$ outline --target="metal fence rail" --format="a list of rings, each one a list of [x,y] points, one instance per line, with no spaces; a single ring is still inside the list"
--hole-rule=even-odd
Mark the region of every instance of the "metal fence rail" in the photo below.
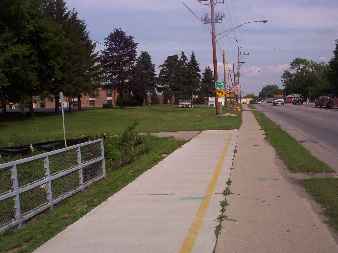
[[[104,148],[103,139],[86,142],[81,144],[50,152],[41,154],[27,158],[6,163],[0,165],[0,233],[14,226],[20,227],[24,222],[47,209],[52,207],[61,201],[84,189],[91,184],[105,177],[106,173],[105,167]]]

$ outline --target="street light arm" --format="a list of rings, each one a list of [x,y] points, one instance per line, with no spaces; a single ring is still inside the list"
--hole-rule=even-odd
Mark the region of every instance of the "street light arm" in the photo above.
[[[220,36],[225,34],[228,33],[232,32],[248,24],[255,23],[264,23],[264,24],[268,22],[268,20],[255,20],[253,21],[248,21],[238,25],[234,27],[229,29],[217,34],[217,36]]]

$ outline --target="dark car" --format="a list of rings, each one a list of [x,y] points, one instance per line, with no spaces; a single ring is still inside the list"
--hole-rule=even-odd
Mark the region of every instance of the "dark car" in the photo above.
[[[297,105],[302,105],[304,101],[302,97],[296,97],[292,100],[292,104]]]
[[[334,106],[334,101],[332,97],[328,96],[321,96],[315,100],[315,107],[325,108],[330,109],[328,108],[333,108]]]

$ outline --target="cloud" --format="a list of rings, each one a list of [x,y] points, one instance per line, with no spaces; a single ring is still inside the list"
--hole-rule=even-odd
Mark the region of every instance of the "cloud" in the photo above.
[[[240,46],[246,51],[250,52],[250,57],[243,57],[243,61],[248,62],[242,68],[242,82],[244,89],[251,91],[258,91],[264,83],[280,83],[281,73],[288,67],[288,63],[297,57],[309,58],[318,61],[328,61],[331,57],[335,45],[334,40],[338,38],[338,0],[251,0],[225,0],[226,5],[218,5],[218,11],[224,11],[226,15],[223,23],[218,25],[218,32],[222,31],[249,20],[268,19],[269,24],[252,24],[243,27],[231,35],[232,39],[226,38],[219,42],[218,48],[226,48],[230,63],[237,61],[237,51],[233,37],[238,38]],[[91,35],[95,40],[102,41],[114,27],[120,27],[135,38],[139,45],[139,50],[146,50],[150,52],[155,63],[158,67],[168,55],[175,54],[182,50],[189,54],[193,50],[201,64],[202,70],[212,62],[210,36],[207,26],[199,24],[195,18],[185,9],[180,0],[66,0],[70,8],[75,8],[86,22]],[[208,12],[208,8],[200,4],[195,0],[184,0],[199,16]],[[219,63],[218,67],[221,80],[223,75],[223,66],[221,62],[221,54],[219,54]]]
[[[281,75],[289,66],[289,64],[274,64],[270,65],[258,65],[246,66],[242,67],[242,76],[251,77],[257,77],[262,75],[263,74],[269,74],[267,75],[275,74],[279,74]]]
[[[139,10],[137,11],[153,10],[157,11],[164,10],[169,10],[176,9],[177,5],[181,5],[179,0],[162,1],[156,0],[68,0],[67,2],[72,6],[77,6],[81,5],[81,7],[85,9],[96,10],[100,9],[123,10]]]

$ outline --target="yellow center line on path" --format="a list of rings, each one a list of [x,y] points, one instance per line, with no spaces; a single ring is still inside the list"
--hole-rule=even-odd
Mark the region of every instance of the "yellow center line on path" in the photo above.
[[[224,162],[228,149],[231,138],[227,139],[223,150],[214,170],[213,175],[209,183],[206,194],[203,199],[194,218],[193,222],[187,234],[179,252],[180,253],[191,253],[196,240],[201,229],[203,224],[204,219],[208,209],[211,199],[214,194],[217,185],[218,179],[221,174]]]

